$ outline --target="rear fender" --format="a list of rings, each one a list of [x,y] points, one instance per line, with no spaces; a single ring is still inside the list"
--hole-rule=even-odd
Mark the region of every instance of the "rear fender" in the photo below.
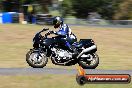
[[[80,39],[79,43],[82,44],[83,47],[86,48],[90,47],[96,44],[94,42],[92,39]],[[98,48],[94,49],[87,53],[94,53],[98,50],[96,49]]]

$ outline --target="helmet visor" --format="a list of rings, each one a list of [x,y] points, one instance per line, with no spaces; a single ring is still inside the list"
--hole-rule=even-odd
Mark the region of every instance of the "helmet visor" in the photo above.
[[[53,25],[56,25],[57,24],[57,20],[53,20]]]

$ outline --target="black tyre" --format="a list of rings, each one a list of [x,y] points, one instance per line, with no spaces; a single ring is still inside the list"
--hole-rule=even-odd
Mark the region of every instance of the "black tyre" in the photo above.
[[[76,80],[79,85],[84,85],[87,81],[85,77],[83,76],[78,76],[77,75]]]
[[[99,62],[99,58],[97,54],[95,53],[91,54],[90,53],[90,58],[86,59],[87,58],[83,59],[79,59],[81,60],[77,63],[83,68],[86,69],[94,69],[98,66]],[[87,61],[91,58],[93,60],[89,61]]]
[[[28,51],[28,53],[26,54],[26,60],[29,65],[30,66],[34,68],[43,68],[44,66],[46,66],[47,63],[48,61],[48,58],[46,57],[45,53],[41,53],[41,55],[42,57],[38,57],[42,59],[39,61],[39,63],[35,63],[34,59],[33,58],[35,58],[35,55],[37,55],[37,53],[36,52],[34,52],[34,49],[31,49],[30,51]],[[32,58],[33,57],[33,58]]]

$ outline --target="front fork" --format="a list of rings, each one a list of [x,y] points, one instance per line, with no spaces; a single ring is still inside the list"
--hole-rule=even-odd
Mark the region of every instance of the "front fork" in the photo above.
[[[42,48],[39,48],[38,50],[37,59],[38,61],[40,55],[42,58],[41,53]]]
[[[43,57],[41,56],[41,52],[42,48],[38,48],[37,50],[33,50],[37,53],[36,59],[34,59],[35,63],[38,63],[42,61],[39,60],[39,56]]]

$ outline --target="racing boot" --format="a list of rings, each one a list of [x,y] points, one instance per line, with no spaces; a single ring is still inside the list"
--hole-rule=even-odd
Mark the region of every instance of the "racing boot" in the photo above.
[[[77,56],[78,54],[78,52],[76,48],[75,47],[75,46],[70,45],[69,42],[66,42],[66,44],[68,47],[69,51],[73,53],[72,56],[73,58]]]

